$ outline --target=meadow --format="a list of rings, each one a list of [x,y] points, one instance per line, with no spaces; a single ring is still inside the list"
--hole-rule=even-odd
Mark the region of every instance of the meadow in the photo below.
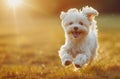
[[[120,79],[120,15],[102,15],[98,17],[97,17],[99,33],[98,34],[99,43],[98,58],[90,65],[86,67],[84,67],[76,71],[74,71],[74,67],[72,65],[68,67],[63,67],[60,60],[58,55],[58,51],[61,45],[64,44],[64,33],[62,28],[61,27],[60,19],[57,17],[42,18],[18,20],[1,20],[0,23],[0,79]]]

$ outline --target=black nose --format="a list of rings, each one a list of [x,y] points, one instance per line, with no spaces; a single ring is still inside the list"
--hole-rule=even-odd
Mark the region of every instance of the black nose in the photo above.
[[[78,27],[74,27],[74,30],[78,30]]]

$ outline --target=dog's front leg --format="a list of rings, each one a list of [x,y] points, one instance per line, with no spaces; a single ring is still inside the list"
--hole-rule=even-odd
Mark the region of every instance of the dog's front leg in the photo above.
[[[87,50],[82,53],[77,55],[74,61],[75,66],[76,68],[80,68],[81,67],[89,61],[91,57],[91,52],[88,50]]]
[[[60,55],[61,61],[63,66],[67,66],[71,64],[72,62],[72,58],[70,54],[68,52],[70,51],[65,50],[67,49],[61,48],[59,52],[59,57]]]

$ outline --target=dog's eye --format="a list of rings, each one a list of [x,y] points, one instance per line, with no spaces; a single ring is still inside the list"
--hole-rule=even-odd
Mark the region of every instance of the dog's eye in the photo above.
[[[82,25],[83,25],[83,22],[80,21],[79,24]]]
[[[73,23],[74,22],[70,22],[69,25],[72,25]]]

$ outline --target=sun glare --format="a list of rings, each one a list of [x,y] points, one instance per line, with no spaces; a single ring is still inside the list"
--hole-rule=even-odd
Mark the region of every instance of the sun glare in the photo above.
[[[22,2],[21,0],[8,0],[8,4],[13,7],[19,6]]]

